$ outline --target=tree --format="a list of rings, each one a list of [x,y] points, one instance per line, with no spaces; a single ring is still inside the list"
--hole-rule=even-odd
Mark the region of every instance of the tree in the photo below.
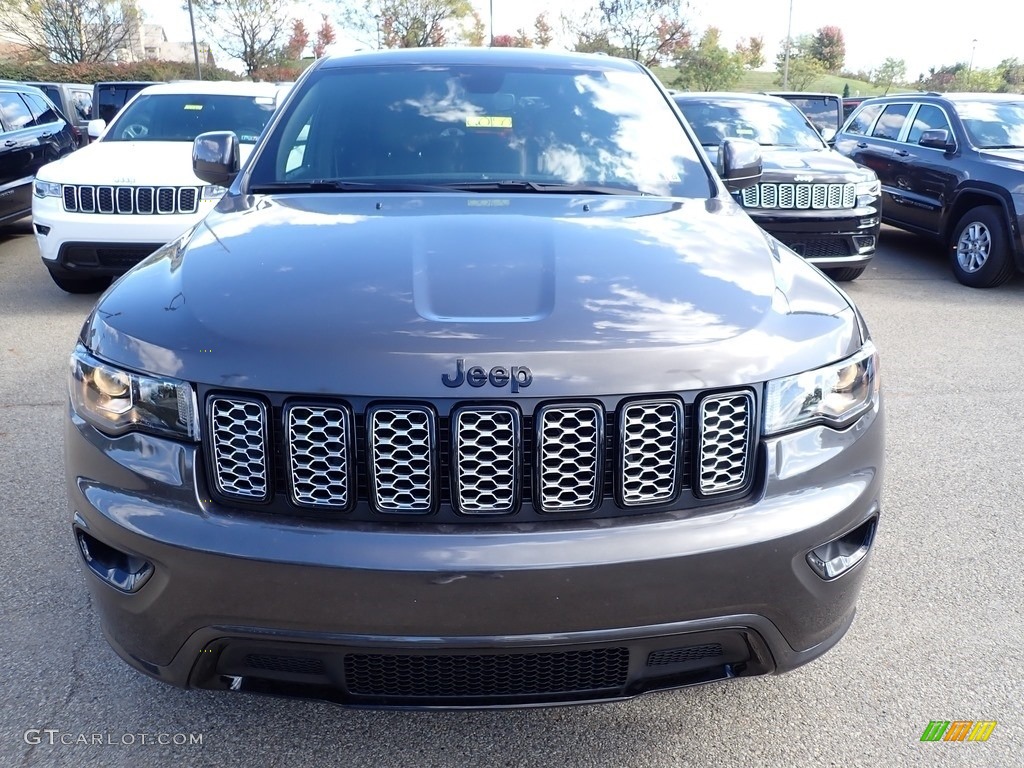
[[[1004,92],[1020,93],[1024,91],[1024,64],[1018,58],[1011,58],[1002,60],[996,69],[1003,82],[1003,86],[999,89]]]
[[[502,34],[498,35],[494,35],[491,43],[493,47],[500,47],[507,48],[516,47],[516,40],[512,35],[506,34]]]
[[[760,67],[765,63],[764,49],[764,40],[763,36],[742,39],[737,43],[735,52],[740,56],[744,66],[748,69],[756,69]]]
[[[689,48],[681,53],[676,62],[677,76],[674,83],[687,90],[704,91],[728,90],[734,87],[742,76],[744,63],[741,55],[728,50],[720,44],[721,33],[716,27],[709,27],[702,36],[697,46]]]
[[[542,12],[536,18],[534,22],[534,35],[533,42],[540,48],[547,48],[553,43],[553,30],[548,20],[548,16],[546,12]]]
[[[843,88],[842,97],[845,99],[850,97],[850,87],[849,83],[845,83]]]
[[[476,9],[472,9],[468,22],[468,26],[463,33],[463,37],[467,45],[474,47],[484,47],[487,41],[487,27],[480,14]]]
[[[597,5],[577,21],[563,16],[563,23],[576,42],[575,49],[579,51],[604,52],[636,60],[647,66],[674,60],[681,51],[689,46],[691,34],[683,14],[685,0],[598,0]]]
[[[324,56],[328,47],[336,41],[336,34],[333,26],[330,22],[327,14],[321,14],[322,22],[320,27],[317,32],[316,42],[313,47],[314,57],[318,59]]]
[[[470,0],[345,0],[346,9],[343,16],[345,26],[358,38],[367,40],[375,39],[378,18],[383,46],[387,48],[403,48],[447,45],[453,32],[461,40],[472,42],[477,32],[472,24],[474,17],[474,10]],[[483,30],[479,29],[480,42],[483,43]],[[467,21],[471,24],[467,30]]]
[[[836,26],[823,26],[813,35],[808,53],[822,65],[826,72],[833,73],[839,72],[844,65],[846,50],[842,30]]]
[[[249,75],[275,62],[282,47],[280,42],[288,26],[285,10],[290,3],[286,0],[192,0],[201,21],[210,28],[218,30],[217,45],[229,55],[241,61]]]
[[[816,81],[826,74],[823,64],[812,55],[813,36],[803,35],[790,41],[788,69],[788,84],[786,80],[786,40],[782,41],[779,53],[776,58],[777,85],[794,90],[806,90]]]
[[[11,40],[42,59],[65,63],[96,63],[111,60],[119,50],[129,47],[133,37],[138,34],[140,17],[134,3],[129,0],[0,0],[0,30]]]
[[[892,85],[902,82],[906,75],[906,65],[904,59],[899,59],[892,57],[888,57],[875,73],[872,81],[876,86],[884,88],[884,94],[887,94]]]
[[[531,36],[525,28],[521,27],[515,31],[514,42],[515,47],[524,48],[529,48],[533,47],[533,40]]]
[[[282,57],[286,60],[294,61],[302,58],[302,56],[309,42],[309,34],[302,20],[296,19],[293,20],[292,33],[282,52]]]

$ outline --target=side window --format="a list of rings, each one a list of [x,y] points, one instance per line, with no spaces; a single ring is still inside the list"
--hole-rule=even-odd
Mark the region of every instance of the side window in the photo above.
[[[53,106],[42,97],[35,94],[26,93],[22,96],[28,104],[35,118],[34,125],[43,125],[56,122],[61,119],[55,110]]]
[[[92,109],[92,93],[88,91],[76,90],[71,93],[73,107],[79,118],[84,121],[91,119]]]
[[[908,104],[892,104],[887,106],[876,124],[871,137],[894,140],[898,138],[912,105]]]
[[[856,114],[850,123],[846,128],[846,133],[861,135],[867,135],[876,118],[882,109],[882,105],[878,104],[872,104],[864,107]]]
[[[33,116],[26,105],[17,92],[0,92],[0,113],[10,130],[16,130],[31,126],[33,122]]]
[[[919,108],[907,138],[908,143],[917,144],[925,130],[944,129],[950,132],[950,126],[943,111],[934,105],[926,104]]]

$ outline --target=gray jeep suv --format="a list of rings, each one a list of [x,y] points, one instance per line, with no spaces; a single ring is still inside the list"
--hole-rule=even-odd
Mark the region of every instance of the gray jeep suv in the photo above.
[[[859,311],[834,284],[755,225],[727,192],[759,181],[760,149],[744,139],[724,141],[717,176],[657,80],[637,63],[603,56],[510,50],[438,48],[320,59],[299,80],[242,169],[233,133],[208,133],[195,139],[194,168],[206,182],[231,187],[207,219],[124,275],[97,303],[71,357],[67,435],[67,484],[76,545],[109,642],[139,671],[177,686],[296,695],[370,707],[500,707],[606,701],[716,680],[790,670],[830,650],[851,625],[880,515],[884,428],[876,352]]]

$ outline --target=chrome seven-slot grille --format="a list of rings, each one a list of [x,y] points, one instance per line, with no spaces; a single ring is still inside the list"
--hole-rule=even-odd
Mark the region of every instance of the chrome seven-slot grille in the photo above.
[[[345,403],[287,403],[275,410],[259,399],[233,394],[211,395],[207,408],[209,451],[214,486],[220,496],[262,504],[278,492],[300,507],[347,513],[362,498],[376,514],[428,515],[447,503],[462,516],[512,515],[527,501],[541,514],[584,513],[596,510],[607,500],[629,510],[674,502],[685,489],[702,499],[746,491],[751,481],[756,418],[753,394],[743,390],[705,395],[689,406],[673,396],[627,401],[612,413],[595,403],[546,403],[527,416],[512,404],[460,404],[442,418],[427,404],[374,405],[358,415]]]
[[[787,209],[847,209],[856,207],[856,185],[852,183],[841,184],[781,183],[764,182],[741,190],[741,198],[743,206],[748,208]]]
[[[118,186],[64,185],[62,189],[64,209],[69,212],[119,214],[191,214],[198,210],[200,188],[191,186],[180,187]]]

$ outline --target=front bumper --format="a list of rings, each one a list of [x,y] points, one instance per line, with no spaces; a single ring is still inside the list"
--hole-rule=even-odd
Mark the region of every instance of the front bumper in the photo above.
[[[876,250],[881,224],[879,205],[866,205],[854,209],[834,210],[745,209],[754,221],[763,229],[814,265],[821,269],[864,266],[870,262]]]
[[[82,213],[64,211],[61,199],[51,197],[43,198],[33,197],[33,227],[42,260],[49,271],[56,274],[119,276],[164,244],[172,241],[197,224],[216,205],[214,201],[200,202],[197,212],[192,214],[128,214]]]
[[[210,501],[196,447],[136,433],[111,440],[70,413],[66,438],[69,500],[77,535],[85,535],[99,561],[123,552],[152,567],[132,594],[110,586],[96,562],[84,569],[107,636],[117,653],[136,669],[174,685],[256,691],[312,697],[358,706],[411,707],[531,706],[621,699],[650,691],[733,677],[791,670],[829,650],[849,628],[870,554],[837,579],[823,580],[807,563],[808,552],[851,531],[874,527],[880,508],[883,420],[880,406],[843,432],[819,427],[764,441],[766,476],[762,494],[744,503],[685,513],[544,524],[497,523],[465,526],[351,523],[243,513]]]

